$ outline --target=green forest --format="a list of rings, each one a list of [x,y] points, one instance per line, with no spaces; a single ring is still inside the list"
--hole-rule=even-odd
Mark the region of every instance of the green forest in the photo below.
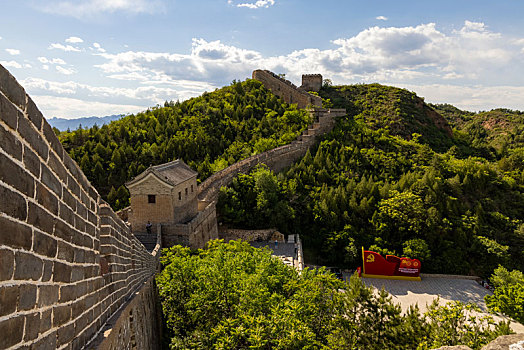
[[[301,273],[271,255],[270,250],[253,248],[247,242],[233,241],[226,244],[213,240],[205,250],[191,252],[189,248],[177,246],[165,250],[161,259],[165,269],[156,278],[166,324],[164,342],[165,348],[176,349],[416,349],[422,350],[462,344],[478,349],[498,336],[511,333],[507,322],[496,323],[490,316],[473,316],[470,311],[479,310],[475,305],[452,302],[440,306],[436,300],[423,315],[416,306],[403,313],[400,308],[384,290],[375,293],[356,276],[352,277],[348,285],[323,269],[317,270],[304,269]]]
[[[310,123],[309,114],[293,105],[284,103],[264,88],[260,82],[252,80],[242,82],[233,82],[231,85],[182,102],[166,102],[163,107],[157,106],[135,115],[130,115],[101,127],[83,128],[59,134],[60,141],[73,159],[78,163],[83,171],[105,200],[116,210],[129,206],[129,193],[123,184],[142,172],[151,165],[157,165],[177,159],[182,159],[198,173],[200,182],[210,175],[242,159],[291,142]]]
[[[347,109],[347,116],[338,118],[333,131],[327,134],[300,160],[277,175],[263,165],[237,177],[229,187],[221,189],[217,207],[218,219],[229,227],[252,228],[276,228],[284,234],[300,234],[303,241],[306,262],[354,269],[361,264],[360,250],[361,246],[385,254],[393,254],[421,259],[423,272],[477,275],[490,280],[498,289],[488,304],[492,310],[503,312],[522,320],[524,291],[524,280],[520,271],[524,271],[524,116],[522,112],[503,109],[474,113],[460,110],[450,105],[427,105],[423,99],[404,89],[373,84],[359,84],[347,86],[324,86],[319,93],[326,106]],[[150,166],[181,158],[200,174],[199,181],[239,160],[292,141],[311,121],[308,113],[280,100],[255,80],[246,80],[183,102],[169,102],[104,126],[60,133],[60,140],[101,194],[116,210],[128,205],[128,192],[123,184]]]
[[[488,277],[499,264],[512,269],[524,270],[524,149],[522,145],[522,113],[507,111],[507,118],[516,124],[502,136],[497,136],[494,129],[484,133],[470,132],[481,124],[470,113],[450,110],[449,106],[436,106],[442,116],[412,93],[401,89],[374,84],[323,88],[320,95],[337,107],[347,108],[348,115],[339,119],[333,131],[302,159],[285,172],[276,175],[263,168],[256,169],[247,175],[240,175],[228,189],[222,189],[218,206],[221,217],[225,222],[242,227],[258,228],[270,223],[286,234],[300,233],[306,249],[306,261],[353,268],[360,265],[360,246],[386,254],[396,254],[421,259],[425,272],[470,274]],[[489,120],[490,115],[499,118],[500,110],[479,114]]]

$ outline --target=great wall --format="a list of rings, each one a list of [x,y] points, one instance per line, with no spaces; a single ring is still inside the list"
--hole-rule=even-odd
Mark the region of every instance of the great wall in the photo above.
[[[52,129],[32,100],[9,72],[0,64],[0,227],[0,349],[159,349],[161,338],[161,312],[153,276],[160,268],[159,257],[163,239],[161,225],[157,226],[150,253],[131,232],[129,226],[104,202],[78,166],[65,151]],[[331,130],[334,124],[333,117],[346,114],[344,110],[326,110],[319,108],[319,98],[300,89],[268,71],[254,71],[254,78],[260,79],[271,91],[289,102],[318,106],[310,111],[314,122],[298,139],[290,144],[247,158],[211,176],[198,187],[198,197],[206,203],[214,201],[221,186],[227,185],[238,173],[248,171],[259,163],[266,163],[271,169],[278,171],[290,165],[302,156],[314,144],[315,137]],[[314,75],[309,77],[315,87],[319,77]]]
[[[159,254],[162,243],[161,230],[158,226],[155,246],[152,253],[148,252],[127,226],[101,198],[77,165],[65,151],[52,129],[32,100],[9,72],[0,65],[0,223],[2,230],[0,238],[0,348],[71,349],[93,348],[106,349],[134,348],[141,349],[154,349],[159,347],[160,313],[157,302],[153,278],[159,267]],[[265,161],[273,170],[280,170],[301,157],[314,142],[315,136],[331,129],[334,115],[341,115],[344,111],[329,111],[318,109],[310,113],[318,120],[293,143],[253,156],[217,173],[199,186],[199,198],[213,202],[220,186],[226,185],[237,173],[247,171],[257,164]],[[290,84],[268,73],[267,81],[287,92]],[[297,99],[310,94],[297,90],[286,98]]]

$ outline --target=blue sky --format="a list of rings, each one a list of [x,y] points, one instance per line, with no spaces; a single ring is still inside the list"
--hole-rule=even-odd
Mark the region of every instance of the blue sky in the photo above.
[[[75,117],[138,112],[167,100],[183,100],[248,77],[254,69],[263,68],[284,74],[299,86],[301,73],[321,73],[338,85],[374,82],[408,88],[433,103],[450,103],[467,110],[484,110],[501,107],[524,110],[524,2],[519,0],[485,1],[441,1],[243,0],[85,0],[7,1],[0,1],[0,63],[14,75],[36,102],[46,117]]]

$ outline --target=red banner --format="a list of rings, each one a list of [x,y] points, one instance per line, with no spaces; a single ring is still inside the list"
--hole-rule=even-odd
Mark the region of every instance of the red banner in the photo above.
[[[421,268],[421,264],[418,259],[402,258],[391,255],[387,255],[386,258],[375,252],[371,251],[367,251],[362,248],[363,260],[363,275],[370,275],[393,276],[419,277]]]

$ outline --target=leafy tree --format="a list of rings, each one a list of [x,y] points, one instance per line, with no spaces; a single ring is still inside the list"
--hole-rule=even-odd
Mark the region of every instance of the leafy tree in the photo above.
[[[162,262],[165,267],[156,279],[168,332],[166,340],[171,349],[398,349],[412,348],[428,349],[432,346],[465,344],[477,349],[500,334],[507,334],[511,331],[506,323],[495,324],[489,317],[476,317],[468,314],[475,307],[458,303],[441,306],[435,302],[425,315],[421,315],[417,307],[412,307],[404,315],[399,305],[393,304],[391,296],[383,290],[376,292],[365,286],[358,276],[352,276],[348,285],[338,280],[324,269],[316,270],[305,269],[300,273],[271,255],[268,249],[255,249],[245,242],[233,241],[226,244],[220,241],[211,241],[205,250],[194,251],[178,246],[163,250]]]
[[[431,256],[431,252],[428,245],[426,241],[422,239],[412,239],[403,243],[403,256],[419,259],[422,262],[427,261]]]
[[[500,265],[494,272],[490,279],[495,288],[494,295],[487,295],[485,298],[488,308],[493,312],[500,312],[505,314],[524,324],[524,276],[522,272],[517,270],[509,271]]]

